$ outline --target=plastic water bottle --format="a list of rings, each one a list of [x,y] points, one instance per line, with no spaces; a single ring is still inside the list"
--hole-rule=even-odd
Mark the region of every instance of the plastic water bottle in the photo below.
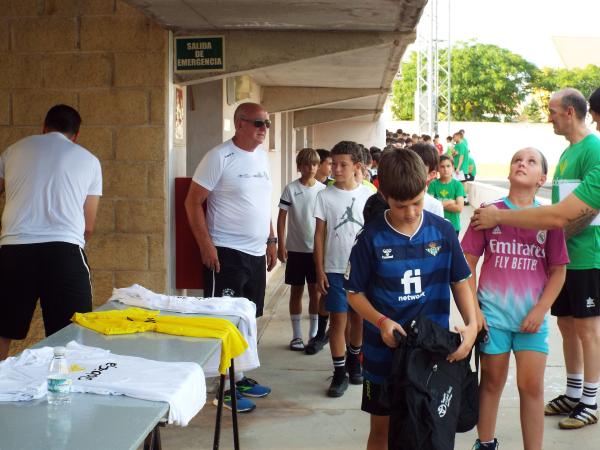
[[[62,405],[69,404],[71,399],[71,380],[69,377],[69,369],[67,361],[64,355],[66,351],[65,347],[56,347],[54,350],[54,356],[51,362],[47,379],[47,396],[48,404],[53,405]]]

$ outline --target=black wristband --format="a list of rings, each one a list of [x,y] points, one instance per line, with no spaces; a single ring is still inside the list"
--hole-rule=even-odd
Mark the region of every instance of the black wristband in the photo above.
[[[267,245],[270,244],[277,244],[278,240],[277,237],[271,237],[267,239],[266,243]]]

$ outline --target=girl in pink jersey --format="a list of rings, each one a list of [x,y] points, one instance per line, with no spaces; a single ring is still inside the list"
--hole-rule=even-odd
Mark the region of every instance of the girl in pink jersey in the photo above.
[[[484,256],[476,291],[476,276],[471,277],[470,283],[479,303],[478,314],[480,326],[488,330],[488,340],[481,345],[480,415],[477,428],[479,437],[474,449],[498,449],[498,442],[494,435],[499,403],[508,372],[510,352],[514,352],[517,365],[517,384],[519,391],[523,448],[527,450],[541,450],[543,439],[543,381],[548,349],[548,327],[546,314],[557,297],[564,282],[568,258],[563,230],[529,230],[502,225],[478,232],[469,226],[462,242],[463,251],[474,275],[479,258]],[[498,209],[517,209],[537,206],[534,194],[546,180],[547,161],[540,151],[532,148],[526,148],[516,152],[511,161],[509,176],[510,186],[508,196],[493,202]]]

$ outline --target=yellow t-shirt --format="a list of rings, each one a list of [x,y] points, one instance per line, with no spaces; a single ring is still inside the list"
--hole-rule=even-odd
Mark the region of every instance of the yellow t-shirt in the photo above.
[[[205,338],[216,338],[222,340],[222,348],[219,369],[220,374],[225,374],[230,365],[231,359],[240,355],[248,348],[248,344],[235,325],[226,319],[207,317],[188,317],[161,315],[160,311],[146,310],[139,308],[126,308],[128,309],[85,313],[75,313],[71,320],[80,325],[106,335],[127,334],[150,331],[165,334]]]

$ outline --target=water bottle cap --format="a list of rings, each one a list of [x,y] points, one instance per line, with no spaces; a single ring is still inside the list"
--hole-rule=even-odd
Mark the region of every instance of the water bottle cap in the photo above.
[[[54,355],[57,356],[64,356],[66,352],[66,348],[62,346],[57,346],[59,347],[54,347]]]

